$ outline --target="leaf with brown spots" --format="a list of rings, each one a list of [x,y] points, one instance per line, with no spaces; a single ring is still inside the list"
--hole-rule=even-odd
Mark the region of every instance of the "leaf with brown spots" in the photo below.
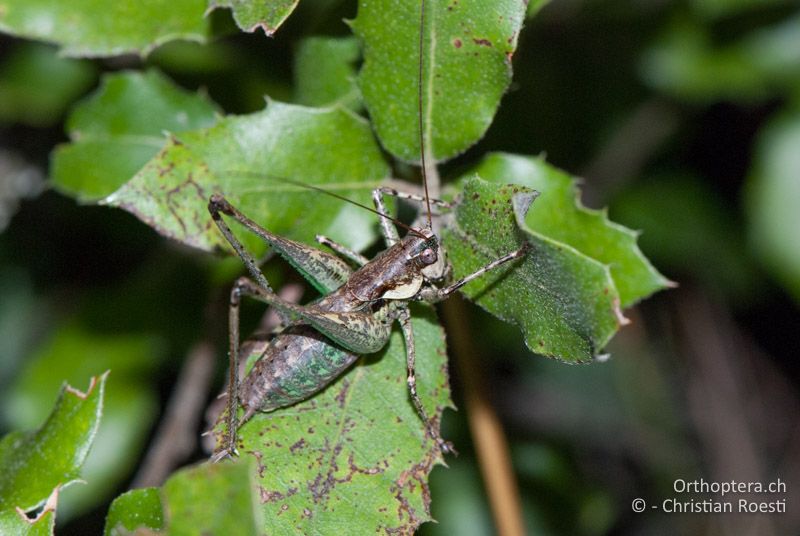
[[[373,216],[364,210],[281,180],[290,179],[318,186],[365,204],[370,203],[370,194],[390,173],[367,121],[342,108],[310,108],[271,101],[265,110],[249,115],[225,117],[212,127],[178,134],[124,186],[105,199],[105,203],[126,209],[164,235],[192,246],[209,250],[228,246],[213,223],[207,208],[209,197],[216,192],[221,193],[250,218],[274,233],[292,239],[313,243],[315,234],[325,234],[355,249],[366,247],[375,237]],[[241,233],[242,239],[257,254],[265,246],[250,234]]]
[[[536,190],[541,194],[525,218],[526,225],[535,232],[572,247],[583,254],[608,266],[619,295],[621,308],[626,308],[659,290],[669,287],[673,284],[659,273],[644,256],[637,245],[638,233],[609,220],[606,210],[590,210],[581,204],[575,178],[547,163],[543,158],[501,153],[490,153],[484,159],[474,171],[483,179],[498,185],[512,183],[527,186]]]
[[[52,156],[51,181],[58,190],[83,202],[95,201],[109,195],[133,177],[169,141],[164,132],[176,133],[213,125],[217,118],[218,108],[203,95],[186,92],[156,70],[143,73],[127,71],[104,76],[100,87],[91,97],[74,108],[67,122],[71,142],[57,147]]]
[[[511,80],[511,61],[525,14],[525,3],[518,0],[504,0],[489,2],[482,0],[442,0],[426,3],[424,42],[423,124],[428,151],[438,160],[445,160],[463,152],[484,135]],[[386,149],[401,160],[418,162],[420,158],[418,92],[419,57],[417,44],[408,36],[419,36],[420,2],[399,2],[387,0],[360,3],[357,19],[351,25],[362,42],[364,64],[359,77],[359,84],[377,134]]]
[[[272,413],[259,413],[240,429],[239,452],[243,458],[254,457],[258,465],[258,493],[268,534],[334,534],[411,533],[422,523],[430,519],[429,505],[428,474],[442,460],[437,446],[429,437],[410,400],[407,388],[405,347],[399,329],[395,329],[389,345],[378,354],[363,357],[340,378],[312,399]],[[416,341],[418,390],[426,409],[439,425],[444,408],[451,407],[443,332],[430,307],[413,307],[413,327]]]
[[[527,244],[529,248],[525,256],[489,273],[466,285],[462,290],[467,297],[499,318],[517,325],[523,332],[528,348],[536,353],[570,362],[587,362],[596,357],[624,320],[619,307],[619,295],[608,266],[563,243],[535,231],[525,225],[525,215],[532,202],[531,212],[537,209],[536,191],[522,186],[492,184],[474,176],[465,182],[462,198],[442,237],[443,243],[453,264],[456,277],[461,277],[498,258]]]

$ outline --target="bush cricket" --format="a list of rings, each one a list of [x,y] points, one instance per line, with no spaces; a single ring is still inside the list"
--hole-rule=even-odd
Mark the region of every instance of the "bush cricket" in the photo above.
[[[373,353],[387,345],[395,319],[400,325],[406,346],[407,384],[411,400],[429,435],[444,453],[452,451],[451,445],[442,439],[424,409],[416,390],[414,334],[411,327],[409,305],[411,301],[435,303],[444,299],[465,284],[490,270],[525,255],[526,246],[508,253],[458,281],[448,281],[451,272],[433,227],[431,205],[449,209],[449,203],[433,199],[428,194],[427,166],[423,117],[423,102],[425,0],[420,11],[418,118],[421,168],[424,196],[404,193],[384,186],[373,191],[375,210],[315,186],[286,179],[279,180],[321,192],[377,213],[387,249],[370,260],[325,237],[317,236],[318,242],[331,248],[336,255],[278,236],[261,227],[235,208],[220,194],[211,195],[208,207],[214,222],[247,267],[250,276],[238,279],[231,290],[229,313],[229,355],[230,361],[226,436],[212,458],[218,460],[236,453],[237,429],[259,411],[271,411],[309,398],[342,374],[360,355]],[[322,294],[321,298],[309,305],[298,305],[284,300],[275,294],[252,256],[232,233],[222,215],[229,217],[264,240]],[[272,306],[279,313],[286,327],[271,340],[241,384],[238,377],[240,352],[239,308],[242,297],[250,297]],[[420,203],[425,215],[409,226],[389,216],[386,209],[385,195]],[[239,403],[245,408],[243,418],[238,420]],[[407,229],[404,237],[400,237],[397,226]],[[340,256],[357,265],[355,271]]]

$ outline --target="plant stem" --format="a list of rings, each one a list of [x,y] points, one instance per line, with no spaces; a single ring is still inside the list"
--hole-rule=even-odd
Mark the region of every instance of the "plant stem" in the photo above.
[[[468,421],[497,532],[500,536],[521,536],[525,534],[518,488],[510,458],[508,444],[500,422],[486,395],[476,364],[478,359],[470,335],[470,331],[464,324],[466,309],[462,298],[453,296],[443,304],[443,314],[447,326],[448,340],[462,383]]]
[[[212,379],[215,366],[215,353],[213,345],[207,341],[201,341],[193,346],[188,354],[162,420],[141,467],[133,481],[131,488],[158,486],[164,482],[169,474],[193,452],[197,445],[197,428],[200,423],[203,408]]]

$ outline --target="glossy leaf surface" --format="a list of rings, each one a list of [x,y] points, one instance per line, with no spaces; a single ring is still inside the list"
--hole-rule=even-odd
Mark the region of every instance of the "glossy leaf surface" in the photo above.
[[[55,333],[28,361],[4,401],[4,417],[14,428],[23,429],[31,427],[46,417],[52,403],[53,395],[64,381],[76,384],[83,379],[110,370],[103,408],[103,420],[96,432],[93,442],[92,452],[83,465],[81,476],[88,483],[67,490],[61,495],[62,513],[69,515],[93,507],[114,490],[130,473],[157,415],[157,393],[148,381],[162,354],[155,339],[139,335],[98,335],[68,324]],[[87,357],[87,348],[92,348]]]
[[[224,7],[231,8],[234,19],[239,28],[247,32],[253,32],[262,28],[267,36],[271,36],[290,15],[297,5],[299,0],[208,0],[208,10]]]
[[[800,141],[800,108],[796,104],[794,109],[773,120],[763,132],[758,142],[756,157],[747,192],[747,200],[750,218],[750,243],[765,264],[787,289],[792,293],[796,300],[800,300],[800,235],[797,231],[800,227],[800,211],[797,206],[800,201],[800,152],[797,147]]]
[[[466,285],[462,290],[467,297],[499,318],[517,325],[523,332],[528,349],[536,353],[570,362],[586,362],[599,355],[605,345],[623,321],[619,307],[619,294],[607,266],[585,255],[569,245],[555,240],[528,227],[524,220],[527,209],[536,210],[535,190],[515,185],[498,186],[476,177],[465,181],[463,196],[443,234],[442,240],[454,268],[454,277],[462,277],[495,260],[528,244],[529,249],[524,257],[492,271]]]
[[[235,534],[245,536],[255,536],[263,534],[261,510],[254,486],[254,472],[249,460],[238,460],[234,463],[204,464],[182,469],[171,476],[161,490],[166,534],[174,535],[183,534]]]
[[[360,93],[355,82],[356,71],[355,65],[360,56],[358,41],[352,37],[343,38],[313,37],[302,40],[295,59],[295,100],[300,104],[311,106],[326,106],[339,104],[352,109],[361,107]]]
[[[62,47],[62,53],[68,56],[84,56],[89,57],[110,56],[132,53],[145,55],[160,44],[172,39],[205,40],[209,30],[209,20],[204,17],[205,0],[146,0],[142,1],[76,0],[65,2],[58,0],[6,0],[0,12],[0,30],[22,37],[56,43]]]
[[[96,75],[94,66],[87,61],[58,57],[56,48],[37,43],[25,43],[12,48],[0,66],[0,122],[19,122],[29,125],[40,127],[50,126],[59,121],[72,101],[88,90],[95,81]]]
[[[271,102],[264,111],[244,116],[227,116],[211,128],[186,132],[172,136],[165,148],[130,181],[105,200],[106,204],[125,208],[164,235],[189,245],[208,250],[227,246],[225,240],[213,223],[207,208],[209,197],[216,192],[224,194],[228,200],[253,220],[275,234],[312,243],[316,234],[324,234],[355,248],[364,247],[374,239],[374,215],[354,206],[282,180],[288,179],[322,187],[359,202],[370,204],[370,192],[390,173],[366,121],[341,108],[318,109]],[[259,243],[250,238],[246,243],[254,246]]]
[[[53,411],[41,427],[36,430],[27,432],[13,431],[0,440],[0,511],[3,523],[10,522],[9,515],[16,515],[19,511],[28,512],[45,504],[50,497],[50,510],[55,508],[56,490],[76,481],[81,477],[80,471],[95,437],[103,409],[103,396],[106,378],[106,373],[98,379],[92,378],[88,390],[84,393],[66,385],[62,389]]]
[[[163,526],[163,514],[159,488],[141,488],[131,490],[117,497],[111,505],[107,514],[104,535],[113,536],[130,532],[143,527],[159,531]]]
[[[464,151],[483,136],[511,79],[511,60],[525,13],[525,3],[514,0],[489,1],[464,0],[456,2],[426,2],[423,56],[424,73],[422,118],[428,151],[438,160],[448,159]],[[401,160],[416,162],[420,160],[419,133],[419,68],[420,2],[416,0],[361,1],[357,18],[351,25],[362,42],[364,62],[359,78],[359,85],[378,136],[386,149]]]
[[[187,92],[153,69],[145,73],[129,72],[110,74],[105,77],[99,90],[88,100],[76,106],[68,120],[67,127],[72,143],[59,146],[53,154],[51,173],[53,182],[58,189],[83,201],[94,201],[112,193],[134,176],[136,172],[167,143],[166,131],[175,133],[210,126],[216,121],[216,107],[204,97]]]
[[[622,308],[630,306],[656,291],[668,287],[671,283],[659,273],[642,254],[636,243],[637,233],[609,220],[605,211],[588,209],[581,204],[576,186],[576,180],[564,172],[548,164],[540,157],[529,157],[500,153],[488,155],[475,170],[481,178],[497,184],[513,183],[527,186],[540,192],[533,209],[528,212],[525,221],[530,229],[557,242],[567,244],[588,257],[608,266],[619,294]]]

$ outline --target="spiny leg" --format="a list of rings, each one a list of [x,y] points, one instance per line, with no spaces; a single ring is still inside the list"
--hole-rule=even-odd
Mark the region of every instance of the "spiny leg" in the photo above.
[[[211,461],[215,463],[227,457],[236,455],[236,438],[238,427],[239,360],[239,343],[240,339],[239,326],[239,311],[242,293],[241,286],[238,280],[231,290],[229,306],[229,379],[227,413],[228,428],[223,448],[213,456]],[[263,291],[272,292],[267,290]]]
[[[402,192],[390,187],[380,187],[373,190],[373,201],[378,213],[388,216],[380,218],[380,225],[388,247],[390,247],[400,240],[397,230],[392,224],[392,220],[389,216],[384,198],[385,194],[393,197],[425,203],[425,198],[419,195]],[[430,202],[435,205],[448,208],[452,206],[450,203],[436,199],[431,199]]]
[[[229,381],[227,407],[227,423],[228,427],[224,447],[212,457],[211,461],[215,463],[227,457],[236,455],[236,439],[239,426],[249,420],[257,408],[249,408],[240,424],[238,420],[239,386],[240,330],[240,316],[239,312],[242,296],[249,296],[271,304],[275,302],[282,302],[289,303],[280,296],[267,289],[262,288],[246,277],[241,277],[234,284],[230,292],[229,313]],[[286,313],[275,306],[274,311]]]
[[[328,247],[343,257],[353,262],[359,266],[363,266],[369,262],[369,259],[368,259],[357,252],[323,235],[316,235],[317,242]]]
[[[426,198],[420,195],[403,192],[390,187],[383,186],[373,190],[373,200],[379,212],[387,214],[385,206],[384,196],[386,195],[420,203],[423,207],[427,205]],[[390,224],[387,218],[381,218],[381,225],[385,236],[397,237],[397,231]],[[435,199],[430,199],[430,204],[444,208],[452,208],[452,204],[443,200]],[[387,242],[390,247],[395,242],[400,238],[395,238],[390,242],[387,237]],[[415,225],[419,224],[418,220]]]
[[[227,410],[228,427],[224,447],[212,457],[212,462],[217,462],[227,457],[236,455],[236,437],[238,426],[237,418],[239,385],[239,310],[241,298],[241,288],[237,281],[231,290],[229,305],[229,372]],[[213,220],[231,246],[232,246],[260,287],[266,292],[273,293],[270,285],[259,269],[256,261],[252,256],[235,236],[221,216],[221,212],[230,215],[247,227],[253,229],[242,220],[250,222],[228,203],[222,196],[215,194],[210,198],[208,208]],[[289,319],[285,312],[275,309],[282,323],[287,323]]]
[[[251,275],[261,287],[272,292],[272,290],[268,282],[258,267],[258,263],[242,244],[235,236],[221,216],[222,213],[228,214],[241,223],[243,223],[242,219],[236,217],[238,213],[221,195],[213,194],[209,201],[208,208],[213,220],[230,245],[232,246],[245,265],[248,271]]]
[[[318,290],[324,294],[331,292],[346,282],[353,270],[342,260],[335,256],[304,244],[287,239],[274,234],[255,223],[233,206],[221,194],[213,194],[210,199],[208,207],[213,219],[223,234],[242,259],[254,280],[263,288],[271,290],[268,283],[258,268],[255,260],[233,234],[223,219],[222,214],[229,216],[250,231],[265,241]]]
[[[407,367],[407,384],[412,401],[419,416],[423,422],[428,433],[443,453],[455,453],[453,446],[448,442],[442,439],[424,408],[417,392],[416,384],[415,365],[416,352],[415,351],[415,343],[410,313],[407,304],[403,304],[399,310],[399,320],[405,340]]]
[[[452,284],[442,289],[434,288],[420,294],[420,298],[425,301],[434,302],[440,301],[445,299],[452,293],[471,281],[479,277],[489,271],[517,258],[524,256],[530,248],[529,244],[525,243],[522,247],[491,262],[471,274],[464,277]]]
[[[249,279],[242,277],[235,284],[242,296],[248,296],[268,304],[285,313],[294,321],[309,325],[322,334],[351,352],[358,354],[374,353],[384,347],[391,334],[391,326],[395,309],[390,303],[370,313],[362,310],[340,311],[332,311],[324,308],[326,297],[316,304],[300,305],[286,301],[279,296],[260,287]]]
[[[425,198],[419,195],[401,192],[393,188],[387,187],[380,187],[373,190],[373,201],[377,210],[382,214],[389,216],[384,199],[384,195],[388,195],[397,198],[415,201],[425,203]],[[399,240],[399,235],[396,228],[392,224],[391,218],[380,218],[381,227],[388,246],[390,247]],[[448,208],[451,207],[451,203],[431,198],[430,202],[435,205]]]

